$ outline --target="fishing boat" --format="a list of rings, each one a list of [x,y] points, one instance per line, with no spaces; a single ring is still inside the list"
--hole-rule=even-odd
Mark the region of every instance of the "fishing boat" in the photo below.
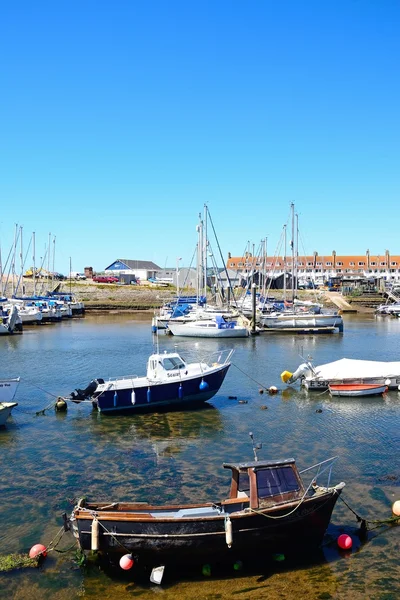
[[[348,385],[359,384],[365,384],[369,385],[374,384],[387,387],[390,390],[400,390],[400,361],[386,362],[343,358],[336,361],[318,366],[314,366],[310,360],[303,363],[293,373],[289,371],[285,371],[281,374],[281,378],[284,383],[290,385],[298,381],[308,390],[327,390],[331,384],[344,384]]]
[[[249,335],[248,329],[244,325],[240,325],[237,321],[228,321],[220,314],[218,314],[213,318],[205,320],[202,319],[191,322],[177,324],[170,321],[168,324],[168,330],[175,336],[213,338],[222,338],[245,337]]]
[[[76,389],[66,399],[75,402],[90,401],[99,412],[106,413],[128,412],[132,413],[142,410],[156,410],[162,406],[170,407],[178,405],[185,407],[206,402],[218,392],[231,365],[230,360],[234,350],[226,350],[211,355],[208,361],[202,359],[198,362],[188,363],[176,352],[153,353],[148,359],[146,376],[126,376],[107,380],[94,378],[84,390]]]
[[[292,553],[312,549],[320,545],[330,521],[335,504],[344,486],[344,482],[331,486],[330,482],[332,466],[337,457],[330,458],[299,472],[294,458],[278,460],[260,460],[256,458],[252,462],[223,463],[223,467],[231,471],[230,493],[224,500],[192,504],[158,505],[145,502],[89,501],[84,498],[79,499],[70,516],[64,516],[66,527],[71,530],[83,551],[99,551],[111,558],[118,558],[127,553],[131,554],[134,561],[139,565],[153,568],[158,565],[177,564],[195,564],[202,561],[231,561],[252,556],[267,557],[273,553]]]
[[[340,383],[338,384],[329,384],[329,391],[332,396],[349,396],[354,397],[365,396],[380,395],[385,393],[389,388],[384,384],[350,384]]]

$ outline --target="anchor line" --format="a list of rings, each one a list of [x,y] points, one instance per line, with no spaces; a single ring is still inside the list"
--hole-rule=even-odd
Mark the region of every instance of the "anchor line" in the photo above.
[[[387,519],[377,520],[370,520],[363,518],[354,510],[350,506],[341,496],[339,498],[346,506],[356,517],[357,521],[361,523],[361,527],[365,527],[371,530],[378,528],[378,527],[394,523],[398,523],[400,516],[393,516]],[[369,524],[375,525],[375,527],[369,527]]]
[[[253,378],[244,371],[234,363],[232,362],[231,364],[243,374],[245,375],[251,380],[259,386],[267,390],[269,388],[263,384],[257,381],[257,380]]]

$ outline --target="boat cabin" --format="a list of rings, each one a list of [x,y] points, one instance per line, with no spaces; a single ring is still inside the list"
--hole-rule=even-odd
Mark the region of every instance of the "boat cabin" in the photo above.
[[[232,470],[232,476],[229,499],[223,504],[243,504],[248,502],[251,509],[265,508],[292,501],[299,500],[304,496],[305,489],[293,458],[280,461],[258,461],[235,464],[224,463],[224,467]]]
[[[186,364],[178,353],[169,353],[165,352],[164,354],[153,354],[148,358],[147,373],[147,377],[150,379],[168,379],[179,378],[181,370],[186,370]]]

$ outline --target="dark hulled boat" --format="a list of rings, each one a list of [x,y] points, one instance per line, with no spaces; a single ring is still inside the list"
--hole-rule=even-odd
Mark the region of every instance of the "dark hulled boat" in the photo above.
[[[229,497],[221,502],[199,504],[158,506],[145,503],[124,502],[100,503],[80,499],[69,517],[69,525],[83,550],[97,550],[108,555],[120,556],[130,552],[141,565],[151,566],[172,563],[195,563],[202,560],[230,561],[236,557],[281,552],[290,553],[314,548],[321,544],[336,502],[345,484],[330,486],[331,470],[335,457],[306,469],[311,478],[309,485],[305,485],[293,459],[274,461],[257,461],[223,465],[232,470],[232,477]],[[327,487],[321,486],[318,482],[322,473],[327,473]]]
[[[182,406],[183,408],[201,404],[212,398],[219,390],[231,364],[230,359],[234,350],[223,350],[210,356],[208,360],[202,359],[198,362],[187,362],[176,352],[158,352],[151,355],[147,361],[147,376],[126,376],[107,380],[101,379],[95,379],[83,390],[78,389],[72,392],[66,399],[77,403],[89,400],[99,412],[110,414],[121,412],[128,413],[157,410],[162,407]]]

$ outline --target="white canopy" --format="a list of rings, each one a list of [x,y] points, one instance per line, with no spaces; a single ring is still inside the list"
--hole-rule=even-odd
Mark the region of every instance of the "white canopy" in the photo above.
[[[362,360],[344,358],[339,360],[319,366],[314,367],[314,374],[310,373],[307,379],[315,379],[315,377],[325,380],[357,378],[381,378],[400,377],[400,361],[390,362]]]

